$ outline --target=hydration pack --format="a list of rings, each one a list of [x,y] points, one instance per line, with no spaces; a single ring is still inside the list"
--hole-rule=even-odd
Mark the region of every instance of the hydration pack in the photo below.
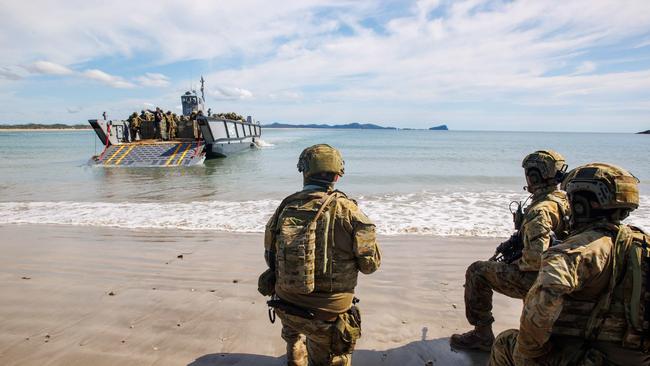
[[[291,293],[306,294],[313,292],[315,287],[316,251],[317,241],[328,240],[322,235],[317,235],[317,230],[319,219],[330,204],[340,193],[335,191],[324,196],[317,211],[299,205],[287,204],[280,214],[277,222],[278,232],[276,239],[276,257],[277,285],[284,291]],[[323,232],[328,234],[331,223],[330,215],[324,215],[321,226]]]

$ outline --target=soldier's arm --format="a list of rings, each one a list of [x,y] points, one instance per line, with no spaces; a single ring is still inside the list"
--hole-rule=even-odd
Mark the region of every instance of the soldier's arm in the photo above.
[[[365,274],[370,274],[374,272],[380,267],[381,261],[381,253],[376,240],[375,225],[355,204],[352,208],[350,214],[350,220],[352,225],[353,245],[353,250],[359,271]]]
[[[522,257],[518,264],[521,271],[539,271],[541,264],[542,253],[547,250],[550,242],[550,236],[553,229],[553,217],[551,212],[545,208],[540,208],[528,213],[529,218],[527,218],[526,222],[522,228],[522,238],[523,244]]]
[[[530,360],[544,356],[551,351],[551,345],[549,341],[554,323],[561,313],[564,302],[564,296],[579,289],[585,278],[585,270],[580,268],[581,261],[579,255],[560,252],[549,252],[544,255],[543,263],[536,281],[526,296],[520,322],[520,330],[514,352],[515,365],[522,365],[531,364]]]
[[[264,246],[265,250],[264,255],[266,263],[269,268],[274,269],[275,267],[275,240],[277,219],[280,213],[283,206],[281,204],[276,210],[272,216],[267,223],[265,229],[264,242]]]

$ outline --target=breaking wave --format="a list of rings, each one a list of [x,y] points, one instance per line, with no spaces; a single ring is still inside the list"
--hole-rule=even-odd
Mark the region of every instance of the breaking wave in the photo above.
[[[170,202],[148,203],[123,202],[117,203],[93,202],[0,202],[0,224],[44,224],[101,226],[136,229],[160,229],[209,230],[232,232],[263,232],[266,223],[280,201],[276,200],[258,200],[254,201],[216,201],[181,203]],[[377,225],[378,233],[386,235],[413,234],[443,236],[506,237],[512,232],[511,215],[507,208],[510,201],[523,199],[521,192],[466,192],[444,193],[421,192],[408,194],[391,194],[359,197],[359,204],[364,211]],[[642,196],[641,209],[634,212],[627,222],[650,229],[650,197]]]

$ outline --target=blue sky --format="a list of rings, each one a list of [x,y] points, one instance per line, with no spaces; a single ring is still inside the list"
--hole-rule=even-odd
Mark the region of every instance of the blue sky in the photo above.
[[[132,111],[159,105],[177,112],[180,94],[197,83],[202,74],[207,81],[207,105],[215,111],[232,111],[253,116],[263,122],[314,123],[368,122],[394,126],[424,128],[443,123],[460,130],[607,131],[633,132],[650,128],[650,2],[644,0],[504,1],[479,0],[367,1],[334,1],[316,0],[272,2],[257,0],[231,1],[72,1],[55,3],[50,1],[4,2],[0,5],[4,20],[0,24],[0,123],[82,123],[107,111],[112,118],[124,118]]]

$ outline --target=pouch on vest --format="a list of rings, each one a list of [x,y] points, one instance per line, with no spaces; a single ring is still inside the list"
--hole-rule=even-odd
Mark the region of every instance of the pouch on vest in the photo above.
[[[350,353],[353,351],[357,341],[361,336],[361,318],[359,308],[354,304],[351,309],[346,312],[339,315],[333,327],[333,329],[330,349],[333,355],[342,355]]]
[[[318,219],[329,204],[339,193],[333,192],[325,197],[315,215],[311,210],[301,210],[290,205],[285,208],[280,216],[278,224],[279,229],[276,241],[277,284],[283,291],[301,294],[308,294],[314,291],[315,285],[316,233]]]
[[[272,296],[275,292],[275,286],[276,280],[275,271],[269,268],[260,275],[258,279],[258,292],[264,296]]]

